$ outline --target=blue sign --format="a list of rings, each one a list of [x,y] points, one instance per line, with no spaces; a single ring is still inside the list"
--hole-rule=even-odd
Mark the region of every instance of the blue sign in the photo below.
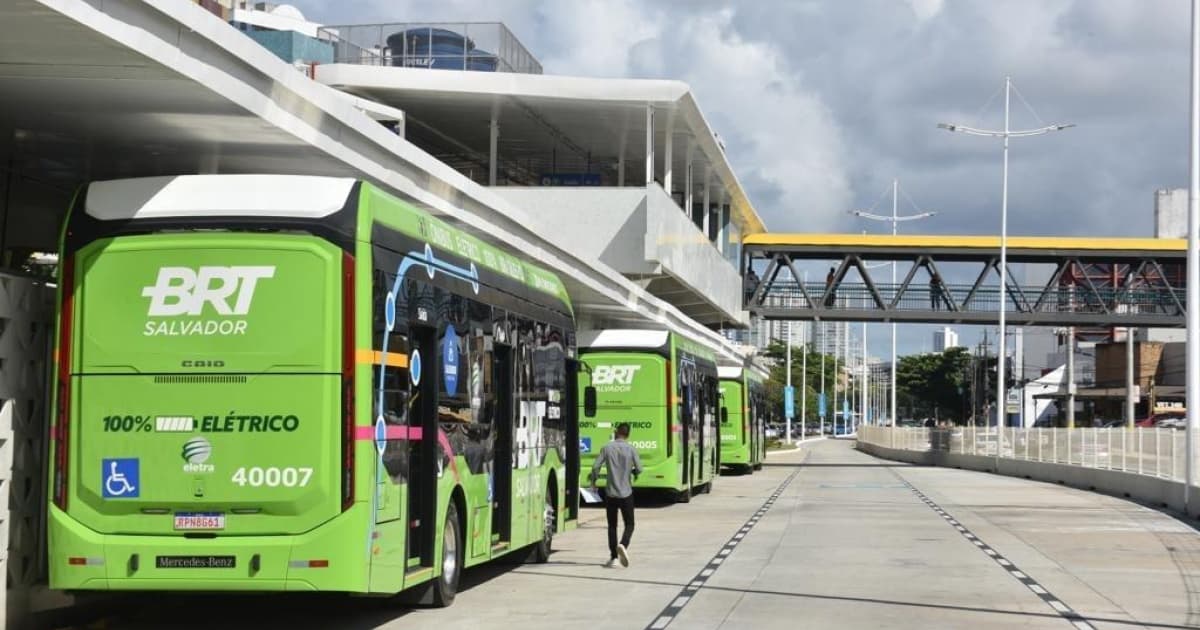
[[[790,419],[795,417],[794,387],[789,385],[785,387],[785,416]]]
[[[447,326],[443,340],[443,370],[445,389],[447,393],[452,396],[456,394],[459,365],[459,354],[458,337],[452,324]]]
[[[540,178],[541,186],[601,186],[601,176],[597,173],[543,173]]]
[[[140,467],[138,458],[117,458],[113,459],[102,459],[102,498],[136,498],[140,496]]]
[[[592,442],[590,437],[580,437],[580,454],[586,454],[591,453]]]
[[[822,420],[827,416],[826,409],[826,396],[824,392],[823,392],[818,395],[818,399],[819,415]]]

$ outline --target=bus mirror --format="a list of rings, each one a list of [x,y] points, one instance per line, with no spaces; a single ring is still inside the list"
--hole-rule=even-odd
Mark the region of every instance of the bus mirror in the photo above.
[[[584,413],[586,417],[593,417],[596,415],[597,405],[597,394],[595,386],[586,386],[584,393]]]
[[[721,424],[728,424],[728,411],[727,407],[722,406],[720,409],[720,420]]]

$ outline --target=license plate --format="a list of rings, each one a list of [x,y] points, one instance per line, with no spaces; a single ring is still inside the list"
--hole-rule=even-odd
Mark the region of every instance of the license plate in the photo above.
[[[225,528],[225,515],[222,513],[176,513],[174,516],[174,530],[220,530]]]
[[[236,556],[157,556],[155,566],[159,569],[177,569],[236,568]]]

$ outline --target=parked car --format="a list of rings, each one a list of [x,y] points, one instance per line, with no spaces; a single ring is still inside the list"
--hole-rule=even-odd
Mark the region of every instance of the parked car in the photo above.
[[[1155,425],[1158,428],[1168,428],[1181,430],[1187,428],[1187,419],[1185,415],[1181,417],[1169,417],[1158,421]]]
[[[1146,418],[1137,420],[1135,424],[1139,427],[1158,427],[1160,422],[1171,419],[1184,419],[1186,423],[1186,414],[1182,412],[1164,412],[1166,413],[1155,414]]]

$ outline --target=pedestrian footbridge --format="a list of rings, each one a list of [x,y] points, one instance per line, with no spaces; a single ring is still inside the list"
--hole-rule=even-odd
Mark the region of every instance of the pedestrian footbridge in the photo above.
[[[900,236],[828,234],[754,234],[744,238],[743,272],[755,271],[761,279],[746,282],[745,303],[750,313],[768,319],[790,319],[985,324],[994,323],[1001,305],[1000,276],[1000,238],[991,236]],[[1012,237],[1007,240],[1006,318],[1012,325],[1181,327],[1185,324],[1186,242],[1181,239],[1132,238]]]

